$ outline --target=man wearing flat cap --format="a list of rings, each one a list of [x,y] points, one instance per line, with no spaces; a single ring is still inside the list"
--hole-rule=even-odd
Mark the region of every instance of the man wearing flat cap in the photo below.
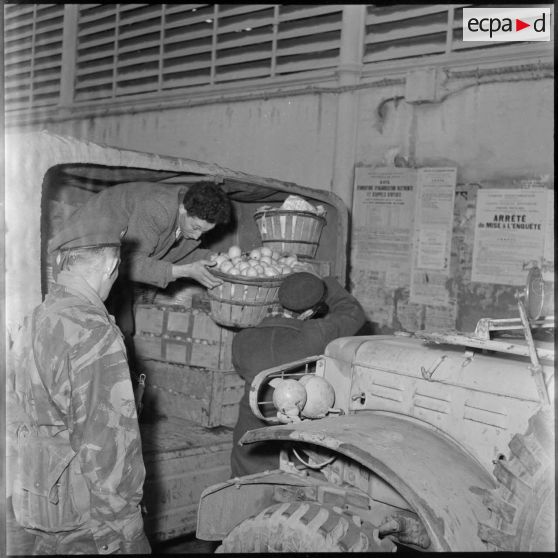
[[[103,304],[118,274],[121,241],[124,231],[122,224],[113,219],[82,219],[60,231],[50,248],[56,252],[59,273],[44,301],[25,320],[12,348],[8,377],[8,429],[9,451],[8,484],[12,489],[12,503],[16,521],[29,533],[35,535],[33,554],[69,554],[150,553],[150,546],[144,532],[140,504],[145,474],[135,402],[122,334]]]
[[[237,372],[246,381],[244,394],[240,402],[239,417],[233,433],[233,448],[231,456],[231,467],[233,477],[276,469],[279,465],[277,446],[264,442],[239,447],[238,442],[244,433],[250,430],[267,426],[266,422],[258,418],[252,413],[249,403],[249,393],[252,380],[262,370],[314,355],[322,354],[329,342],[339,337],[354,335],[363,325],[366,318],[360,303],[342,287],[334,277],[321,278],[311,273],[301,272],[286,277],[279,288],[279,301],[283,310],[279,313],[266,317],[255,327],[242,330],[233,338],[232,361]]]

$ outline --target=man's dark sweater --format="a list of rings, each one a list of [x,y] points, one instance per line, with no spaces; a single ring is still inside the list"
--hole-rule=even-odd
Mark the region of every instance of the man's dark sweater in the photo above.
[[[322,354],[329,342],[339,337],[354,335],[362,326],[367,318],[359,302],[343,288],[335,278],[327,276],[324,280],[327,287],[326,303],[329,309],[325,317],[306,320],[277,316],[265,318],[258,326],[240,331],[233,340],[232,351],[233,363],[238,374],[246,381],[245,392],[240,402],[239,417],[233,433],[233,448],[231,458],[232,476],[240,476],[278,467],[278,447],[273,444],[259,443],[238,447],[238,441],[246,431],[262,427],[268,424],[255,416],[249,407],[249,395],[250,385],[255,376],[262,370],[314,355]]]

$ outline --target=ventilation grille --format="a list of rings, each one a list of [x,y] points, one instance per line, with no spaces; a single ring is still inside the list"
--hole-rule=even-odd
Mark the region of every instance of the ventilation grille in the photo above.
[[[81,101],[162,92],[176,89],[302,74],[309,75],[323,70],[331,72],[338,64],[343,6],[309,5],[167,4],[88,4],[79,7],[75,101]]]
[[[55,105],[59,103],[61,74],[64,4],[4,4],[4,60],[5,100],[6,108],[13,110]]]
[[[462,42],[463,32],[462,24],[463,16],[463,8],[475,6],[472,4],[448,4],[426,5],[414,4],[408,5],[401,4],[389,6],[367,6],[364,53],[364,63],[369,64],[429,56],[442,55],[463,51],[504,49],[528,43]],[[494,5],[494,7],[507,7],[504,5]],[[482,5],[488,9],[491,5]]]
[[[64,31],[71,51],[65,53],[75,66],[64,68],[64,87],[74,87],[64,92],[64,99],[77,105],[89,102],[154,96],[173,91],[188,91],[230,84],[246,84],[254,87],[289,79],[332,78],[339,63],[343,5],[313,4],[260,5],[254,4],[76,4],[77,24],[73,18],[64,21],[65,4],[9,4],[4,4],[5,104],[7,111],[56,106],[60,103]],[[397,62],[412,64],[414,59],[459,53],[482,57],[484,52],[509,52],[516,48],[535,48],[524,43],[462,43],[462,9],[475,4],[410,5],[367,5],[363,63],[369,68]]]

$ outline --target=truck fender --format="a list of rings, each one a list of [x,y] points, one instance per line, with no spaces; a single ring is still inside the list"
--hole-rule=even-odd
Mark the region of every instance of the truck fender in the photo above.
[[[477,531],[480,518],[488,519],[489,513],[479,497],[483,490],[494,488],[495,481],[491,474],[470,454],[445,434],[429,424],[407,416],[391,413],[369,411],[356,414],[263,428],[247,432],[239,442],[246,443],[274,440],[309,443],[324,447],[349,457],[376,474],[395,489],[421,519],[430,537],[433,551],[485,551],[487,547],[479,538]]]
[[[223,540],[234,527],[253,515],[276,502],[273,498],[275,486],[305,486],[309,484],[308,480],[292,474],[278,470],[274,470],[235,478],[206,488],[201,494],[198,508],[196,537],[203,540]]]

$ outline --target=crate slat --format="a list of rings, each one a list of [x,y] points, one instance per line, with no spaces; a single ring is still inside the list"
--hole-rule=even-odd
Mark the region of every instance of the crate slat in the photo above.
[[[145,416],[158,416],[175,417],[192,421],[205,427],[234,426],[238,416],[238,404],[244,392],[244,381],[236,372],[207,369],[139,358],[141,372],[146,373],[146,386],[143,403]]]
[[[232,446],[232,431],[228,429],[210,430],[192,422],[176,418],[170,418],[166,420],[140,424],[144,459],[146,470],[146,480],[144,484],[144,503],[148,512],[144,518],[144,528],[150,540],[160,542],[195,532],[198,503],[202,490],[214,484],[230,479],[230,453]]]

